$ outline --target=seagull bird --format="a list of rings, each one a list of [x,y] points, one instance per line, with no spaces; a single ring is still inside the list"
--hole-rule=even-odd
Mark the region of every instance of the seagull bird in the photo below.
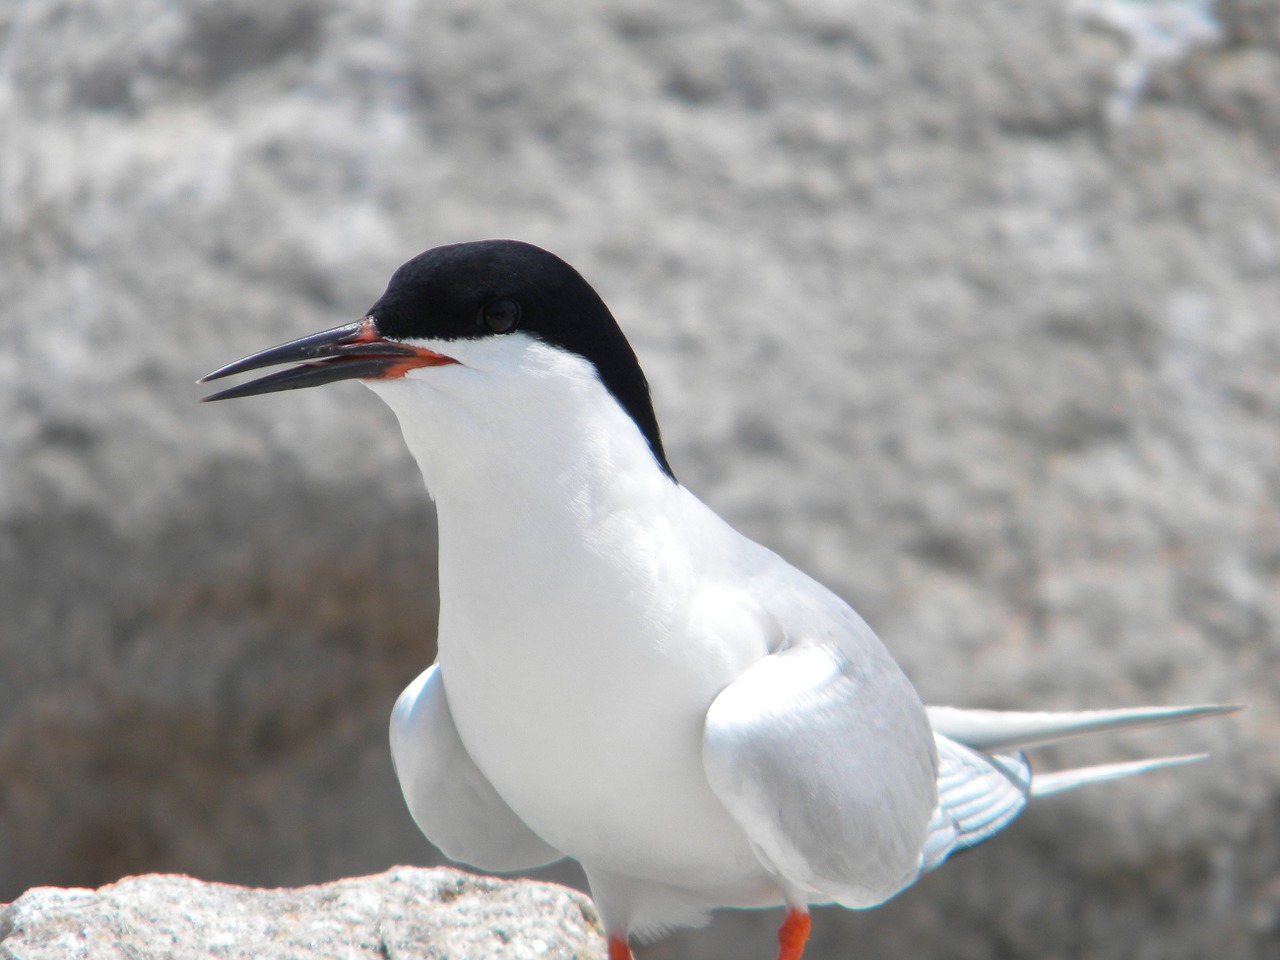
[[[392,407],[437,507],[440,555],[438,657],[399,697],[391,716],[391,753],[408,808],[423,833],[450,858],[488,871],[521,871],[571,856],[582,864],[605,929],[609,960],[630,960],[630,938],[651,939],[677,927],[704,923],[714,908],[787,907],[779,933],[779,960],[801,960],[813,904],[873,907],[1009,824],[1032,797],[1195,759],[1182,756],[1033,775],[1023,750],[1085,734],[1199,718],[1235,709],[1221,705],[1050,714],[928,708],[883,644],[849,604],[772,552],[737,532],[677,481],[663,447],[645,376],[619,326],[596,291],[566,261],[525,242],[493,240],[436,247],[403,264],[364,318],[245,357],[206,376],[207,381],[278,364],[299,364],[207,397],[222,400],[359,378]]]

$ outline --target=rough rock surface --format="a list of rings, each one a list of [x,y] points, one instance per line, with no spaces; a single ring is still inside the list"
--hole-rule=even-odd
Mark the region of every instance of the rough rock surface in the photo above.
[[[165,874],[130,877],[99,889],[34,888],[0,911],[0,958],[7,960],[175,960],[216,957],[226,960],[454,960],[597,960],[604,956],[604,942],[595,911],[588,897],[551,884],[503,881],[472,876],[455,870],[399,867],[381,874],[292,889],[254,889]]]
[[[1280,950],[1280,452],[1280,10],[1273,0],[1218,0],[1221,43],[1154,59],[1127,113],[1114,99],[1143,44],[1100,23],[1097,2],[1087,23],[1067,3],[717,0],[705,3],[308,0],[50,0],[0,6],[0,899],[37,884],[96,886],[127,873],[166,871],[252,884],[302,884],[433,857],[404,812],[391,776],[384,731],[394,694],[432,658],[434,549],[430,506],[388,411],[357,384],[200,408],[194,377],[249,350],[360,315],[401,260],[434,243],[505,234],[544,244],[580,267],[615,310],[646,364],[676,474],[732,522],[830,584],[862,610],[934,703],[1047,707],[1237,700],[1252,708],[1227,722],[1118,741],[1112,754],[1072,751],[1051,761],[1210,749],[1215,760],[1196,768],[1045,802],[997,843],[962,859],[880,912],[822,916],[811,956],[992,958],[1275,957]],[[773,918],[746,916],[654,947],[655,956],[767,956]]]

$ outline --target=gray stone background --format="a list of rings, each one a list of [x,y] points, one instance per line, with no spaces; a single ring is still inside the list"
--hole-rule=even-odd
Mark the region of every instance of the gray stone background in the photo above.
[[[0,900],[35,884],[96,885],[129,873],[167,870],[251,884],[295,884],[434,860],[403,809],[391,773],[384,731],[395,693],[431,659],[435,607],[433,513],[389,412],[357,384],[204,407],[194,377],[261,346],[360,316],[399,262],[438,242],[511,235],[551,248],[579,267],[612,305],[648,370],[676,474],[729,520],[843,593],[871,621],[933,703],[1058,708],[1228,700],[1251,705],[1236,718],[1051,754],[1049,764],[1208,749],[1214,759],[1192,768],[1043,802],[1002,838],[873,913],[821,912],[811,958],[1255,958],[1280,956],[1280,630],[1280,7],[1271,0],[1218,0],[1214,31],[1141,32],[1132,19],[1153,6],[1117,0],[749,0],[573,2],[13,0],[0,5]],[[742,915],[649,949],[648,958],[772,957],[773,915]]]

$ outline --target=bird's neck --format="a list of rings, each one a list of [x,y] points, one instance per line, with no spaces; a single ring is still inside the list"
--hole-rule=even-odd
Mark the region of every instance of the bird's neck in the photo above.
[[[448,389],[436,390],[426,384],[407,385],[405,390],[379,390],[397,414],[407,443],[437,504],[443,577],[453,568],[463,576],[479,575],[481,565],[493,576],[534,577],[539,571],[560,573],[589,554],[593,560],[632,558],[664,515],[677,508],[684,492],[659,465],[649,444],[632,419],[593,376],[526,382],[521,390],[505,397],[502,384],[492,385],[484,403],[458,402]]]

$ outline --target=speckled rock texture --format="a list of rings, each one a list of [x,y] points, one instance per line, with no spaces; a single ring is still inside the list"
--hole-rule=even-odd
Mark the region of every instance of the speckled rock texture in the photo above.
[[[1271,0],[1169,0],[1194,21],[1179,44],[1133,26],[1136,2],[627,0],[601,5],[483,0],[47,0],[0,6],[0,900],[35,885],[98,886],[130,873],[173,872],[238,883],[293,886],[437,859],[402,809],[384,736],[395,693],[432,659],[436,594],[433,512],[389,411],[357,384],[201,407],[195,377],[248,351],[362,315],[400,261],[436,243],[491,236],[527,238],[574,262],[611,304],[647,368],[675,473],[726,518],[845,595],[876,628],[932,703],[1056,708],[1209,701],[1245,701],[1251,709],[1224,721],[1058,752],[1050,764],[1208,749],[1211,763],[1043,802],[995,844],[960,859],[881,911],[820,915],[810,958],[1263,958],[1280,956],[1280,204],[1280,7]],[[768,957],[776,916],[744,914],[648,949],[648,958]]]
[[[547,960],[604,960],[604,942],[594,907],[584,895],[552,884],[504,881],[472,876],[455,870],[400,867],[381,874],[292,889],[253,889],[164,874],[130,877],[99,889],[34,888],[0,911],[0,958],[7,960],[177,960],[216,957],[225,960]]]

